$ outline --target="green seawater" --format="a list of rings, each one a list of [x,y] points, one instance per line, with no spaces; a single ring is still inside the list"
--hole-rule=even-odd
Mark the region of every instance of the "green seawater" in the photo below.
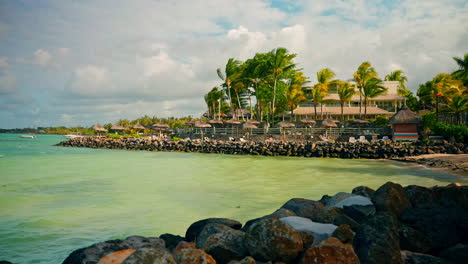
[[[444,185],[454,181],[467,183],[464,179],[445,172],[428,170],[418,165],[408,165],[387,161],[245,156],[187,153],[178,153],[68,148],[52,146],[65,139],[60,136],[39,135],[36,139],[24,139],[12,134],[0,134],[0,258],[16,263],[60,263],[74,250],[101,241],[133,235],[158,236],[163,233],[184,235],[187,227],[195,221],[210,217],[223,217],[236,219],[242,222],[273,212],[292,197],[319,199],[325,194],[332,195],[341,191],[350,192],[354,186],[363,185],[376,188],[389,180],[404,185],[414,184],[426,186]]]

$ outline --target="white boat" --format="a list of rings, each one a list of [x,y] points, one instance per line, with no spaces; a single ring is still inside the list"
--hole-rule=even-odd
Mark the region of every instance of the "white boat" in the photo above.
[[[64,137],[71,139],[82,137],[84,136],[80,135],[68,134],[69,135],[64,135]]]
[[[29,138],[33,139],[37,137],[33,135],[20,135],[21,138]]]

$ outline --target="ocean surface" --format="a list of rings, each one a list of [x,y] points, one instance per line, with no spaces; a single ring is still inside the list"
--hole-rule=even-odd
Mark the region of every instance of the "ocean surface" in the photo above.
[[[292,197],[319,199],[325,194],[332,195],[341,191],[350,192],[354,186],[363,185],[375,188],[390,180],[405,185],[415,184],[424,186],[445,185],[453,181],[464,182],[463,178],[441,171],[428,170],[418,165],[397,163],[389,161],[243,156],[209,154],[150,152],[56,147],[52,145],[66,139],[60,136],[38,135],[36,139],[25,139],[13,134],[0,134],[0,260],[8,260],[14,263],[60,263],[74,250],[101,241],[134,235],[153,236],[168,233],[183,235],[190,224],[201,219],[211,217],[223,217],[236,219],[242,222],[273,212]]]

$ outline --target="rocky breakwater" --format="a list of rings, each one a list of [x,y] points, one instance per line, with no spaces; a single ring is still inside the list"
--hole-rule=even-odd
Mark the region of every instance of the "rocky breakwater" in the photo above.
[[[459,154],[468,153],[468,147],[461,143],[455,144],[451,144],[447,142],[426,144],[420,142],[412,143],[387,142],[359,143],[338,142],[334,143],[321,143],[273,142],[269,143],[259,142],[242,142],[220,141],[213,140],[209,141],[187,140],[174,141],[160,140],[156,140],[148,138],[129,138],[115,139],[99,137],[81,137],[59,143],[58,146],[115,149],[158,151],[194,152],[205,153],[213,153],[239,155],[289,156],[312,157],[326,157],[352,159],[357,158],[380,159],[386,159],[427,154],[441,153],[452,154]]]
[[[235,220],[220,218],[209,218],[195,222],[187,230],[184,237],[170,234],[163,234],[159,238],[134,236],[121,240],[112,240],[95,244],[75,251],[66,258],[63,264],[91,264],[95,263],[150,264],[156,263],[185,264],[212,264],[217,263],[230,264],[281,263],[291,264],[328,263],[464,263],[468,258],[468,186],[453,184],[443,187],[427,188],[413,185],[405,187],[389,182],[375,190],[362,186],[354,188],[351,193],[339,193],[333,196],[324,195],[319,201],[297,198],[293,198],[272,214],[249,220],[243,225]]]

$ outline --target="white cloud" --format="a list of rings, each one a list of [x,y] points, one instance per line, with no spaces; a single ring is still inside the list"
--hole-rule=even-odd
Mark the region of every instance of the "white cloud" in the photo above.
[[[34,64],[41,66],[48,66],[52,60],[52,56],[48,51],[41,49],[39,49],[34,52],[34,58],[32,62]]]
[[[110,81],[108,69],[100,66],[92,65],[87,65],[79,67],[75,70],[74,75],[74,79],[71,88],[73,92],[79,95],[88,96],[95,96],[100,95],[102,96],[112,91],[112,84],[108,82]]]

